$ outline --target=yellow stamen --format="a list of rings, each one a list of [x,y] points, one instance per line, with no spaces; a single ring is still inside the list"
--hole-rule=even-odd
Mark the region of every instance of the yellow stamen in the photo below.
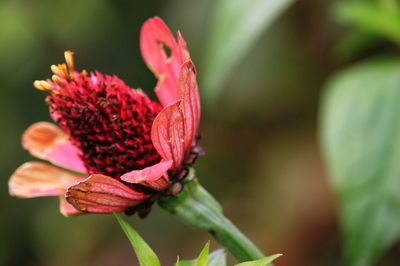
[[[74,60],[73,55],[75,54],[71,51],[68,50],[64,52],[64,55],[66,63],[70,71],[74,71]]]
[[[55,65],[51,65],[51,67],[50,67],[52,72],[56,75],[61,76],[65,75],[64,74],[59,67]]]
[[[35,80],[33,84],[35,88],[42,91],[51,92],[56,94],[60,94],[60,92],[54,89],[52,85],[48,82],[43,80]]]
[[[53,89],[53,87],[47,82],[43,80],[35,80],[33,84],[36,89],[44,91],[52,91]]]
[[[61,87],[65,87],[65,84],[58,75],[52,75],[52,78],[53,82],[54,82],[61,86]]]
[[[61,72],[62,76],[66,78],[70,77],[69,76],[68,70],[66,64],[58,64],[58,66],[57,66]]]

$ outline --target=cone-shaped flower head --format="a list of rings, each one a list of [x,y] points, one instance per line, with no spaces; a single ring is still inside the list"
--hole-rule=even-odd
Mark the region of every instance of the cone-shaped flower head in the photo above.
[[[183,39],[178,31],[176,40],[162,20],[156,17],[147,21],[142,27],[140,44],[143,58],[158,79],[156,90],[160,103],[152,100],[143,91],[132,89],[117,77],[105,75],[98,72],[76,71],[72,51],[65,52],[65,64],[50,66],[53,73],[51,80],[33,82],[36,89],[49,92],[46,101],[50,108],[51,117],[59,126],[45,122],[36,123],[26,130],[23,136],[23,146],[38,158],[47,160],[56,165],[85,174],[79,175],[41,162],[29,162],[24,164],[15,171],[9,182],[10,193],[18,197],[59,196],[61,200],[61,212],[67,216],[84,212],[103,213],[126,211],[130,212],[151,205],[157,195],[182,178],[186,168],[198,154],[195,150],[197,144],[196,139],[200,116],[200,104],[195,70]],[[166,53],[165,47],[171,51]]]
[[[58,123],[65,133],[69,135],[71,143],[80,150],[80,156],[88,173],[93,174],[100,173],[111,177],[118,178],[123,174],[133,170],[139,170],[157,163],[161,160],[151,140],[151,127],[155,118],[162,108],[160,104],[150,99],[141,91],[131,89],[115,76],[109,76],[96,72],[89,75],[84,71],[80,73],[74,69],[72,53],[68,50],[65,54],[67,65],[51,66],[54,73],[53,80],[46,85],[42,80],[35,83],[38,89],[49,89],[50,95],[46,100],[50,107],[50,111],[54,120]]]

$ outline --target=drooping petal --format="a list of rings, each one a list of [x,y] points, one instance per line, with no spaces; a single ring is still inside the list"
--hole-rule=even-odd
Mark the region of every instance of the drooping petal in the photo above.
[[[60,208],[60,213],[66,217],[69,217],[83,214],[83,213],[79,211],[69,203],[67,201],[65,197],[65,193],[59,197],[60,203],[59,210]]]
[[[180,67],[182,63],[190,58],[185,42],[179,32],[178,35],[178,43],[167,26],[165,24],[159,17],[155,17],[146,21],[142,27],[140,37],[140,46],[142,55],[146,63],[158,79],[158,82],[155,91],[159,99],[164,107],[173,103],[177,100],[177,89]]]
[[[156,190],[162,190],[168,187],[171,183],[168,178],[167,172],[171,167],[173,163],[172,159],[167,161],[162,161],[159,163],[143,169],[141,170],[134,170],[125,174],[121,176],[121,180],[128,182],[133,183],[141,184]]]
[[[79,149],[72,145],[68,139],[68,136],[62,130],[52,123],[44,122],[39,122],[30,126],[24,133],[22,139],[22,146],[26,149],[34,156],[41,159],[47,160],[54,164],[58,165],[65,168],[80,172],[85,173],[86,169],[79,155]]]
[[[22,198],[28,198],[44,196],[55,196],[64,195],[66,188],[72,184],[82,179],[82,177],[80,176],[41,162],[27,162],[20,166],[16,170],[12,175],[9,181],[9,191],[10,195]]]
[[[167,161],[172,159],[173,163],[172,169],[178,168],[180,167],[184,157],[184,151],[185,139],[184,141],[185,131],[184,118],[183,113],[181,109],[181,102],[179,101],[166,107],[158,114],[153,123],[151,133],[152,141],[154,146],[163,159]]]
[[[148,195],[132,190],[119,181],[111,177],[99,174],[93,174],[83,181],[76,184],[68,188],[66,195],[67,201],[73,205],[77,209],[82,212],[101,213],[121,212],[139,204],[149,197]]]
[[[178,94],[178,98],[182,100],[182,108],[184,117],[185,127],[185,149],[184,147],[185,154],[194,144],[199,125],[200,117],[200,99],[198,90],[198,86],[196,78],[196,72],[195,67],[191,61],[186,61],[181,68],[179,79]]]

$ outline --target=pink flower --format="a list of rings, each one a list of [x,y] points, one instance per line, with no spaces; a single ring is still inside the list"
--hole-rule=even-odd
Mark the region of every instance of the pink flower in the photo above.
[[[56,166],[40,162],[28,162],[19,167],[10,178],[9,187],[11,195],[24,198],[43,196],[58,196],[60,200],[60,212],[67,216],[88,212],[94,213],[131,212],[141,207],[151,205],[158,193],[164,191],[183,176],[186,167],[192,163],[197,154],[194,150],[197,144],[197,134],[200,116],[200,104],[195,69],[183,38],[178,31],[176,40],[168,28],[160,18],[156,17],[146,21],[141,30],[140,45],[143,58],[158,80],[155,91],[160,103],[153,101],[142,90],[133,90],[117,77],[105,75],[98,72],[88,74],[85,70],[78,72],[74,67],[73,53],[69,51],[65,52],[66,64],[52,65],[51,69],[54,74],[51,80],[34,82],[34,87],[49,92],[46,102],[50,107],[51,117],[60,127],[48,122],[38,122],[29,127],[23,135],[22,144],[32,155],[50,162]],[[73,170],[75,172],[68,171],[61,168]]]

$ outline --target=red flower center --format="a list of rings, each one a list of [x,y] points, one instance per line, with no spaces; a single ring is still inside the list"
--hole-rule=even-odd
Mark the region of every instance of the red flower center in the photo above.
[[[51,66],[54,73],[52,80],[48,82],[42,81],[34,82],[37,88],[50,91],[50,95],[47,99],[53,118],[70,137],[73,144],[80,148],[82,152],[81,157],[87,169],[89,174],[99,173],[118,178],[123,174],[132,170],[142,169],[162,160],[151,142],[151,127],[153,121],[162,108],[158,103],[153,101],[140,90],[133,90],[117,77],[105,75],[98,72],[87,75],[86,70],[80,73],[75,71],[71,52],[66,52],[66,65]]]

